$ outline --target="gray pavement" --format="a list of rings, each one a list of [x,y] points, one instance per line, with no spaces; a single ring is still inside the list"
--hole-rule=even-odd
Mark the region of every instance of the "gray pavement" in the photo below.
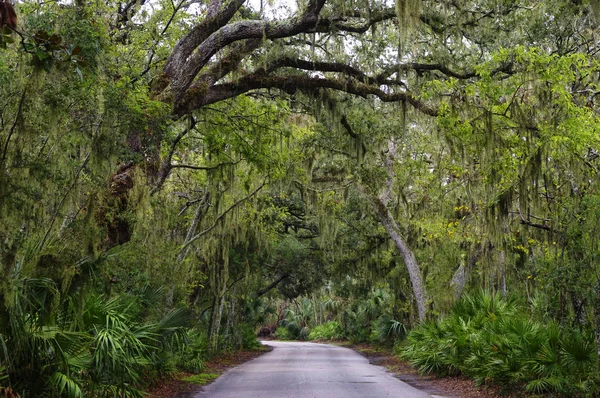
[[[205,387],[194,398],[256,398],[260,397],[279,398],[376,398],[381,397],[430,398],[431,396],[393,377],[382,367],[371,365],[367,359],[350,349],[324,344],[293,342],[269,342],[263,343],[275,348],[270,352],[228,371],[211,384]]]

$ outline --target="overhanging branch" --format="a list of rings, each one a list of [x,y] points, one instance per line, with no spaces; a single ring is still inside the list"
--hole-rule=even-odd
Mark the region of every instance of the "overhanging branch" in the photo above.
[[[200,34],[193,34],[197,28],[178,43],[166,65],[165,72],[171,80],[171,89],[177,101],[182,100],[185,93],[201,70],[218,51],[237,41],[248,39],[273,39],[293,36],[308,31],[315,26],[318,20],[318,16],[326,0],[310,0],[306,9],[301,16],[282,21],[273,21],[247,20],[225,24],[202,40],[188,38],[190,35],[201,38]],[[231,19],[232,14],[225,23]]]
[[[212,11],[210,16],[197,25],[177,43],[171,55],[167,61],[164,71],[167,75],[172,76],[176,75],[177,71],[183,68],[192,52],[213,33],[228,23],[246,0],[231,0],[219,11]]]
[[[252,197],[262,189],[265,186],[266,182],[265,180],[263,183],[247,196],[238,200],[228,208],[221,214],[216,218],[212,226],[209,227],[199,233],[190,239],[182,246],[181,250],[184,250],[186,248],[192,243],[201,237],[212,231],[225,216],[239,205]]]
[[[321,88],[336,90],[363,97],[374,96],[385,102],[398,102],[405,101],[421,112],[431,116],[437,116],[437,109],[415,97],[412,93],[407,91],[387,92],[376,86],[361,83],[351,79],[344,80],[297,75],[287,76],[265,76],[259,72],[241,78],[235,82],[216,85],[206,92],[199,91],[194,95],[189,95],[186,102],[177,105],[175,112],[181,116],[201,107],[234,97],[252,90],[274,88],[293,94],[298,91],[314,92]]]
[[[363,12],[356,11],[353,15],[349,16],[329,18],[320,18],[316,26],[309,32],[322,33],[327,33],[333,31],[338,31],[361,34],[367,32],[373,25],[396,18],[397,14],[394,8],[387,8],[377,11],[372,11],[369,15]]]

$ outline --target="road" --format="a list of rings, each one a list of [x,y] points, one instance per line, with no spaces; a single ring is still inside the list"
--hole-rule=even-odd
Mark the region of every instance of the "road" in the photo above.
[[[272,351],[228,371],[211,384],[205,387],[195,398],[256,398],[260,397],[277,398],[377,398],[381,397],[430,398],[431,396],[414,388],[390,375],[384,368],[369,364],[367,359],[350,349],[324,344],[293,342],[269,342],[264,343],[274,348]]]

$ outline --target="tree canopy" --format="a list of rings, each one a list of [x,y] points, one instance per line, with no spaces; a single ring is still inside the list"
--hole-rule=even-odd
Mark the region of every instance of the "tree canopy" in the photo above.
[[[0,9],[0,338],[0,387],[14,394],[44,396],[137,395],[145,373],[197,368],[205,352],[252,345],[256,327],[276,323],[297,336],[309,337],[310,328],[359,340],[401,338],[411,328],[458,310],[453,306],[462,295],[481,290],[517,297],[538,322],[554,322],[600,347],[599,200],[598,4],[595,0],[456,0],[299,0],[295,2],[223,0],[161,0],[42,2],[4,0]],[[110,341],[125,347],[118,359],[106,349]],[[40,388],[31,384],[36,371],[46,380]],[[438,328],[456,331],[449,320]],[[28,369],[28,358],[35,358],[38,367]],[[486,304],[471,303],[476,314]]]

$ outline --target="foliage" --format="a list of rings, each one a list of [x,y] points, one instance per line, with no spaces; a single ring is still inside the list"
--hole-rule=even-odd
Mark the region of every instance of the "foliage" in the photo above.
[[[300,300],[295,302],[294,305],[285,309],[284,317],[280,323],[286,329],[289,334],[288,336],[295,340],[305,340],[309,337],[311,320],[313,317],[314,306],[312,301],[305,297],[301,297]]]
[[[99,395],[114,394],[125,396],[141,396],[142,376],[149,371],[160,371],[166,355],[185,343],[188,314],[181,310],[174,310],[155,321],[144,321],[135,309],[139,302],[134,297],[116,296],[109,298],[94,293],[78,294],[60,300],[56,283],[48,279],[24,278],[17,274],[12,277],[12,295],[10,305],[0,312],[1,318],[11,320],[0,327],[1,349],[0,354],[4,384],[23,394],[41,396],[60,394],[71,397],[83,396],[85,390]]]
[[[522,389],[532,393],[549,395],[554,394],[592,396],[597,388],[597,369],[596,358],[592,349],[594,338],[590,332],[561,328],[555,323],[543,324],[534,320],[512,299],[485,292],[463,297],[453,308],[448,317],[436,322],[429,322],[410,332],[400,355],[424,373],[433,373],[439,375],[467,375],[479,383],[490,383],[514,390]]]
[[[403,323],[399,321],[394,319],[388,315],[383,315],[378,318],[377,323],[375,329],[377,332],[377,339],[381,342],[391,341],[392,343],[396,341],[403,340],[407,333],[407,330]]]
[[[345,337],[353,341],[395,344],[413,327],[407,350],[421,369],[442,374],[466,373],[481,382],[503,383],[539,394],[587,395],[597,387],[592,355],[600,345],[599,149],[597,12],[599,2],[558,0],[372,1],[363,3],[338,0],[300,2],[298,11],[283,7],[271,15],[273,3],[233,2],[219,10],[219,2],[37,2],[26,0],[17,3],[18,23],[0,27],[0,384],[5,394],[36,396],[139,396],[145,381],[179,370],[199,372],[210,352],[257,346],[255,331],[264,324],[284,339]],[[202,45],[184,54],[186,39],[199,32]],[[426,298],[416,303],[413,280],[422,280]],[[487,294],[465,296],[480,289],[514,295],[510,300]],[[250,37],[230,37],[253,29],[231,29],[232,25],[261,28]],[[419,326],[420,311],[442,320]],[[409,273],[406,260],[413,257],[418,268]],[[210,22],[215,7],[220,25]]]
[[[400,340],[406,335],[406,328],[403,323],[394,319],[392,296],[388,289],[379,288],[364,292],[366,297],[354,297],[351,301],[335,296],[334,292],[326,288],[311,297],[301,297],[291,303],[284,304],[283,316],[275,332],[275,336],[283,340],[337,340],[348,339],[354,342],[368,342],[391,345]]]
[[[200,372],[204,367],[204,363],[207,356],[208,346],[206,337],[204,334],[193,331],[188,332],[188,343],[175,353],[175,357],[174,359],[176,364],[179,369],[190,372]]]
[[[255,328],[250,325],[246,323],[243,323],[238,325],[239,330],[238,331],[240,338],[239,348],[246,350],[254,350],[259,348],[263,345],[257,340],[256,335]]]
[[[287,329],[286,327],[280,326],[275,330],[274,336],[281,340],[287,341],[288,340],[294,340],[295,338],[294,334]]]
[[[334,321],[330,321],[320,325],[318,325],[311,329],[308,338],[310,340],[340,340],[344,338],[343,330],[338,322]]]

